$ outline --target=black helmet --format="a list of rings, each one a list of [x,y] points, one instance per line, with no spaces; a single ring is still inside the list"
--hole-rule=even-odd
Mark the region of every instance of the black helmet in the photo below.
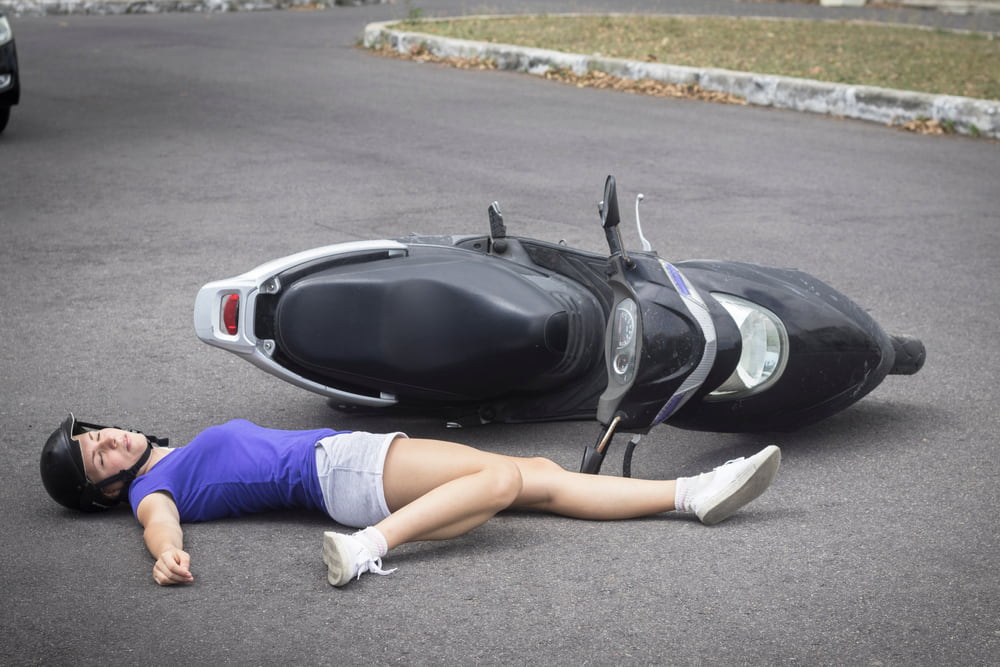
[[[157,438],[147,437],[148,446],[138,461],[131,467],[96,483],[88,479],[86,475],[79,442],[73,437],[88,431],[104,429],[104,426],[79,422],[71,413],[49,437],[42,450],[40,469],[43,484],[51,497],[64,506],[86,512],[94,512],[110,508],[125,498],[130,484],[151,454],[154,443],[160,444]],[[118,497],[110,498],[102,493],[102,488],[118,481],[126,481]]]

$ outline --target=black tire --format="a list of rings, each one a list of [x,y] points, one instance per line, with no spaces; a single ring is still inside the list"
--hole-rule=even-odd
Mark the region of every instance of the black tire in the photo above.
[[[911,375],[917,373],[923,366],[926,356],[925,346],[918,338],[902,335],[892,335],[891,337],[895,353],[895,360],[889,374],[898,375]]]
[[[8,122],[10,113],[10,106],[2,106],[0,109],[0,133],[2,133],[6,126]]]

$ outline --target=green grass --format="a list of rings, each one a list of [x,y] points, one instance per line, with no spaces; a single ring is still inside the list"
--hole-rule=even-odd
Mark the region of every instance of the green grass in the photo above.
[[[571,17],[545,16],[410,22],[406,29],[444,36],[620,58],[794,76],[826,81],[1000,100],[1000,38],[988,35],[838,21],[810,21],[715,17],[653,17],[636,15]]]

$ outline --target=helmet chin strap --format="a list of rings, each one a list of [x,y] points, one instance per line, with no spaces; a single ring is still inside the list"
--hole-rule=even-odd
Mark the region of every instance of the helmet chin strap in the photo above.
[[[94,487],[99,490],[105,487],[120,481],[125,482],[117,497],[117,501],[123,500],[127,495],[130,484],[136,477],[140,469],[148,460],[154,448],[154,442],[158,446],[167,446],[168,439],[164,438],[162,439],[150,436],[147,436],[147,447],[139,459],[133,466],[94,484]]]

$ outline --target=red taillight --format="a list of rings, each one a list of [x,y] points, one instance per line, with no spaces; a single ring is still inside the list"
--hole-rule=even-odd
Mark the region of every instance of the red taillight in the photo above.
[[[230,335],[236,335],[238,331],[239,294],[229,294],[223,298],[222,311],[222,322],[226,332]]]

